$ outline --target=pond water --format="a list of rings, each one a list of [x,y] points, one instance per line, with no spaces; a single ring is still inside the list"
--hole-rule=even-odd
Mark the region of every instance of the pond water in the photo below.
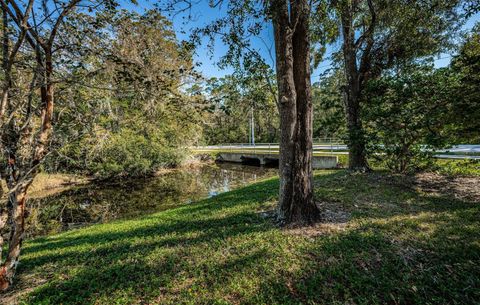
[[[163,210],[190,203],[222,193],[255,182],[256,180],[277,175],[277,169],[224,163],[204,165],[194,168],[174,170],[153,178],[116,181],[111,183],[91,184],[66,190],[56,194],[42,198],[29,200],[30,214],[27,223],[27,236],[47,235],[91,224],[106,222],[119,218],[126,219]]]

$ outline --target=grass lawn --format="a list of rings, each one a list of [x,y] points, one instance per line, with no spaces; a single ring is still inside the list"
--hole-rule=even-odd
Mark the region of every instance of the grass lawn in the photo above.
[[[435,169],[438,173],[451,176],[464,175],[473,175],[480,176],[480,160],[474,160],[470,159],[462,160],[457,160],[437,159],[435,163]]]
[[[276,201],[278,180],[270,179],[196,203],[134,220],[112,222],[25,242],[15,290],[4,296],[4,303],[19,299],[26,304],[269,304],[480,304],[480,193],[477,178],[449,179],[437,175],[409,177],[394,176],[381,172],[351,175],[344,171],[318,171],[315,180],[316,199],[324,212],[325,222],[312,227],[283,229],[277,227],[265,211],[271,211]]]

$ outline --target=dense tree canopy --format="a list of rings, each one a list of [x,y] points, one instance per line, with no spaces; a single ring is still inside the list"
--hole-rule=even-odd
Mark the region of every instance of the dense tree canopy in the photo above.
[[[480,143],[480,76],[478,72],[480,69],[480,24],[477,24],[467,36],[458,53],[453,59],[451,65],[451,71],[452,81],[457,84],[454,94],[454,98],[452,106],[449,111],[452,115],[449,121],[453,134],[452,142],[457,143],[465,142],[472,143]]]
[[[397,64],[395,69],[390,69],[378,77],[370,80],[366,84],[362,101],[363,106],[360,116],[365,125],[367,153],[370,159],[381,160],[392,170],[400,172],[417,170],[429,164],[434,149],[444,148],[455,144],[478,143],[479,102],[478,94],[480,86],[477,73],[479,60],[478,35],[478,26],[475,26],[465,37],[451,63],[448,67],[437,69],[426,63],[408,61],[402,64]],[[335,126],[345,126],[344,120],[338,115],[344,110],[341,87],[345,85],[341,73],[335,72],[326,76],[323,82],[319,83],[315,100],[322,96],[316,103],[317,111],[322,112],[316,116],[316,130],[336,130],[341,134],[341,128],[335,129]]]
[[[421,66],[411,68],[394,75],[370,81],[366,89],[363,115],[366,125],[366,129],[369,146],[371,151],[370,156],[384,161],[387,167],[397,172],[404,172],[416,170],[418,166],[424,166],[435,149],[442,148],[446,143],[445,127],[446,111],[452,101],[452,85],[446,69],[436,71],[429,67]]]
[[[203,98],[188,89],[194,85],[198,78],[193,69],[191,53],[184,44],[177,41],[170,22],[157,11],[153,10],[141,15],[122,11],[110,17],[111,21],[108,25],[110,36],[100,44],[91,46],[96,52],[89,51],[83,57],[83,65],[88,64],[83,70],[80,79],[65,86],[77,101],[75,107],[69,107],[62,116],[65,123],[72,124],[72,116],[82,110],[91,117],[87,124],[79,124],[77,130],[68,127],[63,130],[58,143],[62,147],[57,158],[53,159],[62,168],[84,169],[101,175],[127,174],[132,175],[149,173],[159,168],[179,164],[186,155],[189,146],[198,141],[202,134],[199,130],[201,120],[200,113],[203,108]],[[72,132],[83,135],[72,142]]]
[[[327,10],[320,10],[319,15],[327,15],[327,24],[336,24],[338,29],[335,35],[329,36],[335,43],[339,42],[341,48],[335,58],[339,66],[343,67],[345,78],[344,95],[348,136],[347,141],[350,153],[349,166],[351,170],[369,170],[366,153],[366,138],[360,113],[363,106],[361,102],[367,82],[381,76],[400,66],[406,66],[444,51],[450,46],[454,34],[461,24],[456,20],[461,20],[461,1],[384,1],[360,0],[350,1],[341,1],[326,1]],[[332,31],[327,34],[332,35]]]

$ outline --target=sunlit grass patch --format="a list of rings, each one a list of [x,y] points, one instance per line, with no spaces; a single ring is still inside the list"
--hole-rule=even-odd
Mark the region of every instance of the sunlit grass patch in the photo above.
[[[19,271],[20,281],[27,276],[37,278],[35,289],[21,298],[25,304],[124,304],[146,303],[169,304],[301,304],[381,304],[390,303],[417,304],[474,303],[480,301],[480,208],[478,202],[458,199],[451,193],[438,192],[433,196],[429,189],[421,189],[410,179],[381,172],[369,174],[350,174],[345,171],[315,171],[315,197],[324,209],[347,213],[346,221],[334,222],[294,232],[279,228],[271,218],[262,216],[262,212],[273,209],[277,197],[278,179],[270,179],[190,205],[134,219],[113,222],[28,241],[25,246]],[[320,234],[310,234],[319,229]]]
[[[435,170],[441,174],[450,175],[467,175],[480,176],[480,160],[471,159],[469,160],[457,160],[438,159],[436,162]]]

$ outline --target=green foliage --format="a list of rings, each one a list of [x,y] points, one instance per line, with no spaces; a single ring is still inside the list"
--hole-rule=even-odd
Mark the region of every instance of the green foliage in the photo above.
[[[147,175],[158,169],[168,167],[173,167],[177,165],[184,159],[186,152],[182,154],[179,148],[172,146],[164,146],[157,141],[150,140],[144,136],[136,133],[132,130],[128,129],[122,129],[111,136],[104,144],[94,148],[90,170],[100,176],[106,176],[127,174],[133,176]]]
[[[366,123],[366,128],[370,142],[371,155],[383,161],[388,168],[397,172],[405,172],[417,170],[428,165],[433,149],[443,147],[446,139],[443,135],[444,117],[446,107],[450,101],[448,79],[443,70],[433,70],[427,67],[419,67],[412,70],[408,70],[393,76],[387,76],[370,82],[366,90],[364,115]]]
[[[432,61],[434,56],[446,51],[454,49],[459,30],[465,21],[465,13],[462,9],[463,0],[439,0],[413,1],[384,0],[370,1],[365,0],[355,1],[344,0],[332,1],[319,1],[312,15],[312,41],[320,43],[316,51],[323,56],[325,43],[329,43],[331,47],[339,49],[330,56],[337,67],[343,67],[347,57],[354,56],[357,64],[357,73],[362,76],[361,82],[381,76],[387,70],[401,66],[417,65],[419,62]],[[351,17],[355,35],[353,42],[355,50],[355,54],[344,54],[344,34],[340,25]],[[342,20],[342,15],[347,18]]]
[[[365,159],[368,138],[362,124],[361,109],[367,107],[361,103],[365,94],[366,87],[369,80],[374,80],[389,73],[396,73],[390,69],[401,70],[427,60],[431,60],[433,55],[439,54],[451,48],[456,33],[460,28],[462,20],[459,8],[461,1],[441,0],[413,1],[379,0],[381,1],[363,0],[358,1],[340,0],[338,1],[319,1],[328,4],[329,9],[315,12],[321,16],[327,11],[327,18],[320,17],[319,20],[327,26],[334,21],[340,25],[336,31],[331,26],[332,32],[327,32],[333,42],[332,47],[338,47],[338,51],[332,54],[332,60],[337,67],[343,67],[345,75],[345,85],[340,87],[344,94],[348,132],[346,139],[350,149],[351,156],[349,168],[363,170],[369,167]],[[316,34],[313,39],[318,39]]]
[[[341,91],[344,84],[344,78],[341,70],[335,70],[333,73],[322,78],[320,82],[313,85],[312,88],[312,96],[314,113],[313,116],[313,130],[314,138],[326,137],[339,138],[343,138],[345,135],[346,124],[345,119],[345,112],[343,98]]]
[[[448,121],[450,131],[456,143],[461,142],[480,143],[480,69],[480,24],[477,24],[467,36],[458,53],[453,59],[451,65],[451,82],[455,84],[454,92],[454,96],[450,110],[451,114]]]
[[[365,97],[365,105],[363,113],[366,123],[370,142],[371,157],[375,157],[386,163],[387,167],[399,172],[409,171],[432,165],[431,155],[433,149],[455,144],[476,143],[480,141],[480,115],[478,110],[480,106],[480,80],[478,71],[480,71],[480,51],[479,28],[477,25],[466,38],[465,42],[460,48],[458,55],[453,58],[451,67],[434,70],[426,67],[404,66],[400,70],[369,83]],[[450,172],[459,172],[454,165]]]
[[[321,171],[315,177],[315,195],[323,204],[334,203],[328,206],[332,220],[328,225],[302,229],[281,229],[259,212],[273,208],[278,190],[278,179],[272,179],[192,204],[131,220],[117,221],[26,242],[18,272],[20,277],[31,279],[34,286],[28,288],[21,300],[24,304],[133,304],[137,303],[166,304],[198,303],[203,304],[386,304],[476,304],[480,299],[477,288],[480,284],[480,274],[478,241],[480,237],[480,207],[471,200],[455,198],[455,194],[416,190],[405,177],[378,173],[352,175],[344,171]],[[341,223],[333,215],[345,215],[346,224]]]
[[[153,172],[162,167],[176,166],[182,162],[188,151],[187,147],[197,142],[202,136],[201,124],[204,98],[194,87],[199,80],[193,68],[191,51],[185,44],[177,41],[171,23],[156,10],[150,10],[141,15],[136,13],[121,11],[113,15],[108,14],[96,16],[95,22],[102,24],[101,30],[108,32],[99,40],[87,40],[89,49],[80,55],[83,65],[72,70],[76,73],[77,82],[64,85],[57,110],[59,119],[56,128],[56,136],[54,144],[57,153],[51,157],[47,166],[52,170],[70,171],[75,170],[105,177],[119,175],[145,175]],[[98,38],[99,33],[92,33],[92,38]],[[76,16],[90,20],[91,16]]]
[[[210,79],[208,86],[208,95],[210,96],[211,114],[209,118],[208,124],[205,128],[205,134],[206,142],[210,144],[229,143],[245,143],[250,142],[251,117],[254,116],[255,134],[255,141],[258,143],[262,142],[267,143],[278,141],[279,133],[279,119],[278,110],[276,104],[276,92],[273,72],[266,67],[257,69],[262,63],[256,61],[256,65],[250,67],[246,70],[240,70],[233,74],[220,79]],[[268,80],[264,74],[265,68],[268,72]]]
[[[456,160],[436,159],[432,169],[437,172],[444,175],[455,176],[480,176],[480,160],[472,159],[460,160]]]

